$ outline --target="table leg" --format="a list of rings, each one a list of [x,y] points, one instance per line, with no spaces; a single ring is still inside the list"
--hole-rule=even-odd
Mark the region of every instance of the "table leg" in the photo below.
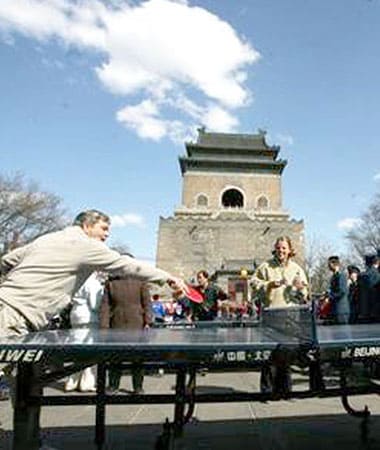
[[[40,447],[40,410],[41,408],[39,404],[31,404],[29,400],[30,396],[41,398],[43,394],[43,389],[38,378],[41,369],[39,365],[27,363],[20,363],[17,368],[16,383],[15,389],[13,425],[14,429],[13,434],[13,450],[38,450]]]
[[[175,436],[181,436],[183,431],[184,419],[185,402],[186,390],[186,368],[179,368],[177,374],[176,378],[175,399],[174,424],[174,432]]]
[[[105,413],[106,403],[105,399],[106,379],[106,365],[102,363],[98,364],[97,373],[97,383],[96,414],[95,437],[95,442],[99,450],[103,448],[104,443],[105,439]]]

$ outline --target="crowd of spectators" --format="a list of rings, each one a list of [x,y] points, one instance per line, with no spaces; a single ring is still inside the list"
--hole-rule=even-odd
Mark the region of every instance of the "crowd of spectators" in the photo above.
[[[290,306],[308,304],[312,298],[316,301],[318,318],[326,324],[363,323],[376,322],[380,321],[380,253],[366,256],[364,260],[363,270],[352,264],[344,267],[339,257],[334,255],[326,259],[326,265],[331,273],[328,283],[328,289],[325,293],[312,295],[308,279],[302,267],[293,260],[295,253],[291,240],[286,236],[280,236],[275,242],[271,258],[257,267],[252,276],[247,282],[251,289],[249,298],[243,302],[237,302],[226,293],[216,284],[205,270],[200,270],[196,276],[196,282],[192,284],[204,297],[204,301],[200,303],[193,303],[181,292],[175,292],[171,300],[161,300],[157,293],[153,297],[153,307],[156,322],[170,322],[180,320],[192,321],[222,319],[238,319],[259,316],[262,308],[282,308]]]
[[[356,265],[348,265],[345,269],[338,256],[332,256],[328,258],[328,266],[332,274],[330,279],[328,291],[319,298],[319,317],[327,323],[367,323],[380,321],[380,251],[376,254],[368,255],[364,257],[364,269],[361,271]]]

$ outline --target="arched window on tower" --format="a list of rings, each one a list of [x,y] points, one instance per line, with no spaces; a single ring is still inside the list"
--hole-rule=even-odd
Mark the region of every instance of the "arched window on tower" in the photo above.
[[[202,194],[199,194],[197,198],[197,206],[200,207],[204,208],[208,206],[208,199],[206,195]]]
[[[263,210],[267,210],[269,207],[269,203],[268,199],[265,195],[261,195],[257,200],[257,208]]]
[[[222,204],[224,207],[243,208],[244,204],[244,199],[243,195],[239,190],[235,189],[228,189],[223,193],[222,198]]]

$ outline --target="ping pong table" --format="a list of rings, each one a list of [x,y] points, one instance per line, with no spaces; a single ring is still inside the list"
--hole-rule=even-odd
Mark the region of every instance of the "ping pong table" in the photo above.
[[[101,450],[105,441],[105,413],[107,404],[160,404],[169,403],[174,405],[174,417],[172,421],[167,420],[157,442],[156,449],[169,449],[192,415],[195,403],[281,400],[285,398],[340,397],[346,410],[351,414],[364,418],[364,436],[369,412],[367,408],[357,411],[350,406],[347,396],[373,393],[380,394],[380,387],[373,378],[374,373],[378,372],[380,357],[380,328],[378,324],[318,326],[313,306],[264,310],[260,321],[200,323],[194,324],[175,324],[169,327],[137,331],[77,329],[36,332],[20,337],[8,337],[0,340],[0,362],[17,365],[13,426],[13,450],[38,449],[40,445],[39,432],[39,414],[41,406],[58,405],[94,405],[96,409],[95,444]],[[175,393],[171,394],[111,395],[106,392],[106,372],[112,364],[132,365],[137,361],[146,366],[163,365],[176,375]],[[257,370],[270,375],[271,382],[268,389],[255,392],[201,393],[196,391],[196,374],[201,367],[210,370]],[[44,396],[43,386],[95,363],[99,369],[96,394]],[[293,364],[304,369],[308,379],[305,389],[293,390],[289,383],[289,372]],[[365,384],[351,382],[348,375],[356,364],[365,367],[368,378]],[[340,376],[338,386],[332,387],[325,382],[325,366],[328,362]]]

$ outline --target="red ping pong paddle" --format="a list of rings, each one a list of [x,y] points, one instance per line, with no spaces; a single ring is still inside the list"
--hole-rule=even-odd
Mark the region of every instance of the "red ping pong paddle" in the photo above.
[[[190,286],[186,286],[186,290],[185,294],[187,298],[195,303],[202,303],[204,300],[204,298],[201,292],[200,292],[196,289]]]

